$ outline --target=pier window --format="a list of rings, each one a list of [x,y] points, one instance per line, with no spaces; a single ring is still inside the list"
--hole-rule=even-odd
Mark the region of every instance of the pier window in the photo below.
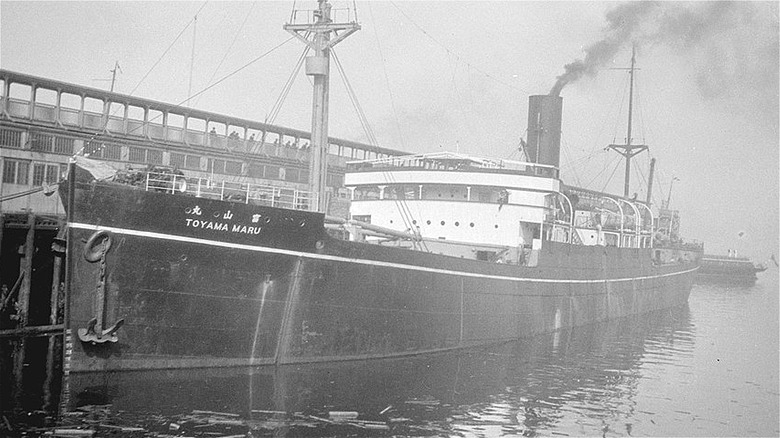
[[[244,134],[245,131],[243,127],[232,125],[228,125],[228,148],[235,149],[243,146]]]
[[[84,106],[83,121],[83,125],[86,127],[102,130],[103,126],[102,120],[103,114],[103,101],[92,97],[86,97],[83,102]]]
[[[138,163],[159,164],[163,164],[163,153],[161,150],[140,148],[136,147],[128,147],[128,161]]]
[[[263,178],[264,176],[264,166],[260,164],[256,163],[249,163],[247,169],[247,174],[249,177],[256,178]]]
[[[53,135],[45,134],[37,132],[31,132],[29,136],[29,143],[31,151],[46,152],[52,152],[53,146]]]
[[[113,144],[96,141],[88,141],[84,147],[84,154],[92,158],[100,158],[110,160],[121,160],[121,146]]]
[[[164,124],[165,120],[164,113],[159,110],[154,110],[150,109],[148,112],[148,123],[147,127],[148,131],[148,136],[153,139],[161,140],[165,140],[165,129]]]
[[[229,175],[241,175],[242,171],[242,164],[241,162],[231,161],[226,161],[225,164],[225,173]]]
[[[170,156],[170,166],[177,168],[184,168],[185,166],[185,154],[171,153]]]
[[[163,162],[163,151],[155,149],[148,149],[147,152],[146,162],[152,164],[162,164]]]
[[[82,100],[81,96],[68,93],[61,93],[60,98],[59,119],[61,123],[68,125],[75,126],[79,126],[79,116],[81,109]]]
[[[54,148],[53,152],[59,154],[68,155],[72,155],[74,151],[74,147],[75,141],[73,138],[63,137],[55,137],[54,142]]]
[[[216,173],[223,174],[225,169],[225,162],[224,160],[216,159],[209,159],[208,171],[214,173]]]
[[[184,142],[184,116],[179,114],[172,113],[168,113],[167,120],[166,135],[168,141],[180,142]]]
[[[285,180],[287,181],[294,182],[298,182],[299,174],[299,173],[298,169],[290,168],[286,170]]]
[[[281,168],[277,166],[266,165],[265,168],[264,177],[268,179],[280,179],[280,176]]]
[[[246,148],[248,152],[259,152],[258,148],[263,135],[261,131],[254,129],[248,129],[246,134],[247,136],[247,144]]]
[[[57,164],[51,164],[35,163],[33,166],[33,177],[32,186],[40,186],[44,183],[51,184],[56,183],[60,177],[60,166]]]
[[[129,147],[128,152],[128,159],[130,162],[143,163],[146,161],[146,149],[142,148],[134,147]]]
[[[21,131],[17,131],[9,129],[0,129],[0,146],[4,147],[17,148],[22,148],[21,137]]]
[[[115,102],[110,102],[107,107],[107,111],[106,130],[118,133],[124,132],[125,105],[121,103]]]
[[[23,160],[5,159],[3,165],[3,175],[2,179],[3,183],[26,185],[28,184],[29,165],[29,161]]]
[[[29,117],[29,112],[32,89],[29,85],[15,83],[11,83],[9,89],[9,96],[7,109],[11,116],[27,118]]]
[[[56,91],[44,88],[37,88],[35,91],[35,99],[34,118],[38,120],[53,122],[55,121],[56,103],[57,95]]]
[[[200,157],[195,155],[188,155],[177,153],[170,153],[170,165],[177,168],[181,168],[195,170],[200,170]]]
[[[143,128],[145,116],[145,112],[144,108],[132,105],[128,105],[127,110],[127,134],[135,136],[143,136],[144,132]]]
[[[214,173],[221,174],[236,175],[240,175],[242,170],[242,163],[240,162],[221,160],[223,159],[209,159],[208,171]]]
[[[209,146],[216,148],[222,148],[226,147],[225,141],[226,133],[226,125],[216,122],[209,122],[207,126]]]
[[[187,118],[186,129],[186,134],[185,141],[190,144],[203,145],[206,128],[206,124],[205,120],[201,119],[193,118]]]

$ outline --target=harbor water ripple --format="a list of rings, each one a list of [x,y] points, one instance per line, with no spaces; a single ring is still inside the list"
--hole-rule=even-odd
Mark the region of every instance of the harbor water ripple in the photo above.
[[[46,376],[26,377],[22,393],[6,392],[2,397],[4,415],[15,422],[11,436],[62,429],[95,431],[95,436],[457,436],[780,436],[778,376],[778,272],[774,269],[764,273],[755,286],[694,285],[688,306],[564,331],[489,348],[401,359],[252,369],[159,371],[68,376],[60,387],[41,387]],[[5,388],[13,387],[11,379],[4,375]]]

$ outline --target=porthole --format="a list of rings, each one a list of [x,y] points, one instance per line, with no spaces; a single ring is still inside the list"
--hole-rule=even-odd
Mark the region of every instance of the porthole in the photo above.
[[[443,227],[445,225],[445,221],[442,221],[440,222]]]
[[[472,228],[476,225],[473,223],[474,222],[470,223],[470,227],[472,227]]]
[[[427,220],[426,223],[427,225],[431,225],[431,221],[429,220]]]
[[[411,222],[415,225],[418,223],[416,222],[418,221],[414,220]]]
[[[459,222],[456,221],[455,224],[456,227],[459,226]]]

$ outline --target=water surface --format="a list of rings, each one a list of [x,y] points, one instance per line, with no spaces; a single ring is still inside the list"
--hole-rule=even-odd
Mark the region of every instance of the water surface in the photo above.
[[[694,285],[688,306],[564,331],[489,348],[401,359],[255,369],[166,371],[69,376],[62,386],[57,379],[46,380],[46,366],[30,363],[22,382],[3,375],[3,412],[14,421],[16,436],[22,427],[61,427],[88,429],[104,436],[152,436],[159,433],[178,436],[348,436],[780,436],[778,376],[778,275],[775,269],[765,272],[755,286]],[[28,353],[29,361],[46,357]],[[2,349],[14,348],[6,341]]]

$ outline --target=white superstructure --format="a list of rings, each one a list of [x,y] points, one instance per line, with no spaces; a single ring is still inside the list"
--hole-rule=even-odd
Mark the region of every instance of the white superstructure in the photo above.
[[[462,257],[511,262],[531,256],[542,247],[543,241],[554,241],[582,245],[604,245],[637,248],[651,246],[653,216],[649,209],[640,203],[564,186],[558,178],[558,170],[555,166],[507,160],[494,160],[448,152],[349,162],[344,184],[350,192],[351,203],[350,214],[354,223],[369,224],[375,228],[413,237],[424,244],[426,250]],[[374,236],[374,241],[381,242],[383,238]]]

